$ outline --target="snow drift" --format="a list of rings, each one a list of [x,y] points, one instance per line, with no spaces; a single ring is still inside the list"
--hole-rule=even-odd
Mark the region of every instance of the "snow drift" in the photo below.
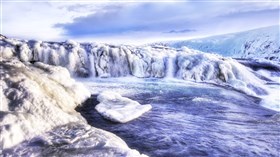
[[[77,106],[90,96],[89,91],[82,85],[71,79],[68,70],[64,68],[45,64],[39,62],[34,64],[21,62],[15,58],[5,59],[1,58],[1,90],[0,92],[2,101],[1,106],[0,128],[1,134],[1,147],[8,153],[5,155],[12,154],[30,155],[21,153],[26,152],[21,149],[20,145],[27,141],[40,138],[49,146],[59,144],[68,145],[74,147],[84,147],[91,146],[92,150],[96,150],[100,155],[112,154],[117,154],[130,155],[128,154],[141,155],[136,151],[130,150],[124,142],[119,138],[112,134],[89,126],[83,118],[74,110]],[[70,137],[65,134],[61,134],[59,139],[53,136],[60,135],[61,130],[65,129],[75,127]],[[82,129],[89,134],[88,138],[84,139],[79,133]],[[11,152],[7,149],[17,147],[11,151],[17,151],[22,150],[21,152]],[[33,153],[29,151],[26,153]],[[28,147],[24,147],[26,150]],[[83,143],[84,145],[78,144]]]
[[[97,99],[100,103],[96,105],[95,109],[105,118],[115,122],[124,123],[128,122],[139,117],[146,112],[148,111],[153,107],[150,105],[142,105],[137,102],[132,100],[128,98],[123,97],[119,94],[114,92],[105,91],[105,92],[100,93],[97,98]]]
[[[253,30],[237,33],[215,36],[204,38],[198,39],[194,39],[183,41],[174,41],[158,43],[152,45],[163,45],[176,48],[180,48],[184,46],[195,49],[205,52],[213,53],[217,53],[221,55],[226,56],[238,58],[256,58],[272,60],[276,61],[280,61],[280,42],[279,26],[272,26]]]

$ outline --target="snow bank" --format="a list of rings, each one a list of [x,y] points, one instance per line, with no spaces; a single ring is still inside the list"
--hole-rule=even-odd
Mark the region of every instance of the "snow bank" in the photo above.
[[[30,141],[39,137],[46,138],[43,143],[50,147],[57,145],[56,140],[61,140],[60,144],[76,147],[84,147],[91,146],[91,153],[95,151],[106,156],[109,153],[112,157],[115,154],[128,154],[132,152],[122,140],[110,133],[88,126],[85,120],[74,109],[91,95],[89,91],[82,85],[71,79],[68,70],[64,68],[40,63],[31,64],[29,63],[23,63],[14,58],[6,59],[1,58],[1,100],[1,117],[0,115],[1,146],[7,154],[5,155],[11,155],[25,153],[27,152],[32,154],[38,150],[32,152],[30,146],[19,149],[20,145],[26,143],[30,144]],[[85,140],[78,134],[75,136],[75,131],[79,132],[86,129],[92,132],[89,142],[81,142]],[[66,136],[63,132],[55,131],[54,129],[63,129],[63,126],[70,128],[69,135],[72,130],[72,136]],[[72,123],[78,129],[71,130]],[[23,149],[27,149],[20,153],[15,152]],[[141,156],[137,151],[136,155],[131,156]],[[114,148],[114,151],[109,151],[110,148]],[[48,137],[44,135],[49,131]],[[77,124],[83,125],[80,128]],[[56,138],[59,134],[61,138]]]
[[[1,110],[4,115],[1,119],[1,131],[3,143],[3,147],[6,148],[13,146],[24,140],[28,139],[37,135],[42,132],[50,129],[56,126],[65,124],[71,122],[75,122],[81,120],[76,116],[72,116],[72,114],[77,114],[74,109],[79,104],[91,95],[81,84],[77,84],[74,80],[69,77],[70,76],[67,70],[63,68],[40,64],[34,65],[24,64],[15,59],[10,61],[4,60],[2,63],[1,76],[3,76],[1,80],[2,90],[2,95],[4,95],[4,100],[2,104],[3,108]]]
[[[151,109],[153,107],[150,105],[142,105],[137,102],[127,98],[121,96],[120,94],[112,92],[105,91],[98,95],[97,99],[100,103],[94,108],[105,118],[115,122],[124,123],[128,122],[139,117],[143,114]]]

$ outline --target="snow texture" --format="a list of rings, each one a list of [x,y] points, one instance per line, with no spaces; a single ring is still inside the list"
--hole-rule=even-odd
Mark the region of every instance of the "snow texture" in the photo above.
[[[135,119],[139,117],[143,114],[148,111],[152,108],[152,106],[148,104],[146,105],[142,105],[137,102],[125,97],[123,97],[119,94],[114,92],[105,91],[98,95],[97,100],[100,102],[95,108],[103,117],[112,121],[121,123],[125,123]]]
[[[177,73],[177,77],[186,80],[194,80],[197,82],[209,82],[224,86],[228,85],[236,89],[244,92],[250,95],[262,95],[266,94],[266,91],[264,85],[265,82],[254,75],[249,69],[244,66],[240,64],[235,60],[231,58],[225,58],[217,55],[204,53],[192,53],[191,51],[187,54],[181,54],[177,59],[178,69]]]
[[[136,150],[130,150],[126,144],[121,139],[110,133],[89,126],[81,115],[75,111],[75,108],[90,96],[90,92],[81,84],[76,82],[71,78],[67,69],[63,67],[48,65],[38,62],[32,64],[28,62],[23,63],[16,58],[5,59],[1,58],[1,106],[0,116],[1,148],[9,154],[12,155],[31,152],[20,149],[21,144],[40,137],[45,138],[44,143],[50,146],[57,145],[57,140],[62,140],[58,143],[69,144],[69,147],[84,147],[91,146],[94,154],[94,150],[102,156],[118,154],[125,154],[122,156],[141,156]],[[76,130],[86,130],[86,133],[92,132],[89,140],[85,140],[80,134],[75,135]],[[70,126],[78,128],[73,130],[72,136],[67,136],[59,133],[59,130],[67,130]],[[59,139],[53,136],[61,136]],[[10,151],[6,151],[10,148]],[[23,150],[20,152],[16,151]]]
[[[258,58],[272,60],[276,61],[280,61],[280,33],[279,35],[280,29],[278,24],[277,26],[273,26],[237,33],[229,34],[210,37],[198,39],[194,39],[183,41],[174,41],[151,44],[154,45],[163,45],[176,48],[180,48],[184,46],[193,49],[199,50],[205,52],[211,53],[215,53],[219,54],[223,56],[238,58]]]
[[[146,155],[140,155],[138,151],[128,149],[128,148],[125,142],[115,135],[106,131],[99,129],[80,123],[69,123],[55,128],[50,131],[45,132],[31,139],[13,147],[11,149],[7,149],[3,151],[4,156],[16,156],[14,155],[23,156],[87,156],[110,157],[120,156],[133,157],[146,157]]]

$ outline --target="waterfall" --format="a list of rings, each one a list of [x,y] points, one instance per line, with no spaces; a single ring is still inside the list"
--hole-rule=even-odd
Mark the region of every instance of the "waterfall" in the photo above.
[[[164,77],[169,78],[173,78],[174,76],[175,71],[174,66],[174,61],[175,57],[173,56],[169,56],[167,59],[166,72],[166,76]]]
[[[96,77],[95,63],[94,60],[94,55],[89,55],[90,65],[91,66],[90,69],[91,73],[91,77]]]

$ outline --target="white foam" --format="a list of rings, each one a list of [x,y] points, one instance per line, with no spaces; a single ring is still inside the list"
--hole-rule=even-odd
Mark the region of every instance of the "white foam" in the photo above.
[[[268,89],[269,89],[268,91],[268,95],[260,96],[260,98],[262,98],[261,102],[259,103],[263,106],[272,110],[274,110],[280,112],[280,86],[278,85],[274,85],[276,86],[269,86]]]
[[[262,70],[258,70],[257,73],[268,78],[269,79],[275,82],[280,83],[280,77],[278,76],[273,76],[273,73],[272,72],[267,70],[261,69]]]

